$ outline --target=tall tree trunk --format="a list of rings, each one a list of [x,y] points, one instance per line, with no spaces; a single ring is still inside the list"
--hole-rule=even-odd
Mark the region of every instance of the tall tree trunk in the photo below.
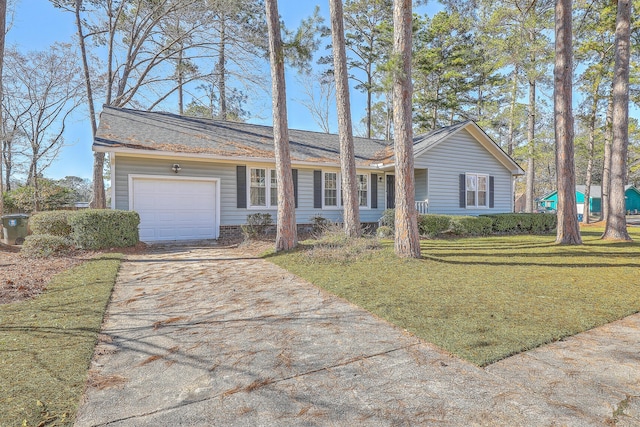
[[[344,33],[343,11],[342,0],[329,0],[334,67],[334,74],[336,86],[336,100],[340,145],[340,154],[342,181],[343,208],[344,232],[349,237],[358,237],[361,232],[359,213],[359,206],[354,148],[351,117],[348,77]],[[370,109],[368,115],[368,124],[370,133]]]
[[[366,118],[367,124],[366,136],[369,140],[372,136],[372,102],[373,80],[372,64],[368,62],[366,66],[367,82],[367,116]],[[373,37],[369,39],[368,49],[369,47],[369,52],[373,52],[374,48],[374,41]]]
[[[435,97],[434,104],[432,110],[432,125],[431,130],[435,130],[437,127],[438,112],[439,94],[439,84],[435,89]]]
[[[607,221],[610,210],[610,205],[611,171],[611,159],[612,137],[613,107],[613,83],[611,92],[608,98],[608,103],[605,121],[604,132],[604,149],[603,164],[602,187],[602,200],[601,198],[602,208],[601,221]]]
[[[629,114],[629,74],[630,52],[630,11],[631,7],[630,0],[618,0],[616,26],[616,47],[613,92],[613,136],[611,162],[611,183],[608,214],[603,239],[612,240],[632,240],[627,231],[625,193],[627,162]]]
[[[39,212],[40,208],[39,197],[40,199],[40,193],[38,181],[37,176],[34,176],[33,179],[31,186],[32,185],[34,189],[34,206],[34,212]]]
[[[89,113],[90,122],[92,133],[92,137],[95,138],[97,130],[97,126],[95,114],[92,88],[82,24],[80,16],[80,12],[82,8],[82,0],[75,0],[75,11],[76,27],[82,60]],[[92,208],[104,209],[106,206],[106,200],[103,171],[105,154],[101,152],[94,152],[93,181],[93,199],[90,204]]]
[[[573,71],[572,60],[572,0],[556,0],[555,11],[555,59],[554,82],[554,107],[556,150],[556,163],[558,208],[557,212],[558,220],[556,243],[577,245],[582,244],[577,216],[575,185],[574,142],[574,123],[572,111],[572,75]]]
[[[392,94],[386,93],[386,103],[387,109],[385,119],[385,141],[391,141],[391,130],[393,119],[393,98]]]
[[[600,84],[598,79],[594,86],[592,105],[589,117],[588,126],[588,158],[585,182],[585,200],[583,214],[583,223],[590,224],[591,206],[590,208],[591,191],[595,146],[595,131],[599,98],[598,93]]]
[[[515,111],[517,103],[518,83],[518,67],[516,66],[513,72],[513,77],[511,99],[509,117],[508,135],[507,148],[507,152],[510,157],[513,153],[515,141],[515,123],[516,119],[515,115]]]
[[[108,43],[107,62],[107,88],[105,102],[106,105],[113,105],[113,86],[115,82],[115,72],[113,69],[115,38],[118,20],[120,19],[121,14],[126,2],[122,1],[115,12],[113,9],[113,4],[112,0],[108,0],[106,6],[109,25]]]
[[[218,87],[220,99],[219,112],[219,118],[222,120],[227,120],[228,118],[226,91],[226,54],[225,50],[226,40],[226,17],[223,12],[220,15],[220,34],[219,51],[217,68],[218,70]],[[288,134],[287,136],[287,145],[288,143]]]
[[[12,157],[11,146],[5,139],[4,144],[4,158],[1,160],[4,164],[1,166],[5,168],[4,172],[4,176],[5,180],[4,185],[5,192],[11,191],[11,184],[10,179],[12,175],[12,169],[13,171],[12,164],[13,160]],[[3,139],[7,135],[6,131],[2,131]],[[0,118],[2,117],[1,115],[2,113],[0,111]]]
[[[372,82],[372,78],[370,73],[368,73],[368,78],[367,101],[367,113],[366,122],[367,120],[366,127],[367,125],[366,135],[367,139],[371,139],[372,135],[371,129],[372,127],[372,92],[371,88]]]
[[[412,121],[412,86],[411,73],[412,51],[412,0],[394,0],[394,57],[398,59],[397,67],[394,71],[393,87],[394,91],[394,143],[395,165],[395,253],[401,257],[407,257],[420,258],[420,246],[415,199],[414,167]]]
[[[289,144],[286,98],[286,92],[284,66],[284,54],[282,42],[277,0],[266,0],[265,4],[269,36],[269,48],[272,83],[273,127],[275,151],[278,201],[277,226],[277,233],[275,247],[276,252],[295,248],[297,244],[297,235],[295,213],[295,203]]]
[[[183,47],[181,42],[178,54],[177,73],[177,82],[178,86],[177,90],[178,94],[178,102],[179,114],[182,115],[184,114],[184,92],[183,87],[184,83],[183,66]]]
[[[4,130],[5,130],[2,107],[4,105],[3,98],[4,93],[2,76],[3,72],[3,66],[6,25],[6,0],[0,0],[0,218],[4,213],[4,203],[3,199],[4,191],[3,172],[4,154],[5,142],[6,138]],[[2,225],[0,222],[0,238],[2,238]],[[10,180],[7,176],[7,182]]]
[[[535,125],[536,107],[535,103],[536,97],[536,84],[535,80],[529,80],[529,95],[527,135],[528,145],[528,152],[526,176],[525,212],[533,213],[534,207],[535,160]]]

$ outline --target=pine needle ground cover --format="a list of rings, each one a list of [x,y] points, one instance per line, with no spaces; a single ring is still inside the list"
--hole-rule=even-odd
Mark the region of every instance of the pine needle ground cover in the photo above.
[[[0,426],[33,426],[42,425],[53,426],[72,425],[87,376],[87,372],[103,317],[115,281],[121,258],[119,254],[104,254],[55,276],[42,294],[33,299],[0,305],[0,409]]]
[[[599,240],[602,229],[586,228],[582,233],[584,246],[559,246],[554,243],[555,236],[510,236],[445,240],[426,240],[422,242],[422,260],[400,260],[393,255],[393,242],[383,242],[382,248],[347,257],[326,256],[326,249],[320,250],[309,240],[298,251],[269,256],[271,261],[331,292],[446,350],[480,366],[484,366],[509,356],[607,323],[640,311],[640,230],[631,228],[633,243],[612,243]]]

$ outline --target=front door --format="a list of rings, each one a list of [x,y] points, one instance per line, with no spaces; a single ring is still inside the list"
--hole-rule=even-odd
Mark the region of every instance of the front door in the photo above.
[[[395,208],[395,175],[386,175],[386,208],[391,209]]]

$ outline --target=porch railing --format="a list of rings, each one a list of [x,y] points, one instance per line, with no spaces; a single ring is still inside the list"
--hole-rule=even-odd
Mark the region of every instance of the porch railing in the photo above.
[[[424,214],[428,213],[428,209],[429,203],[428,198],[427,200],[421,201],[416,201],[415,203],[418,214]]]

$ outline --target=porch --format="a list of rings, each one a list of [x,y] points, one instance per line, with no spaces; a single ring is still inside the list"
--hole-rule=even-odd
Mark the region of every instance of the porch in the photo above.
[[[414,169],[415,195],[415,203],[418,214],[425,214],[429,212],[428,169]],[[395,208],[395,174],[392,172],[386,174],[385,183],[385,196],[386,203],[385,208],[390,209]]]

